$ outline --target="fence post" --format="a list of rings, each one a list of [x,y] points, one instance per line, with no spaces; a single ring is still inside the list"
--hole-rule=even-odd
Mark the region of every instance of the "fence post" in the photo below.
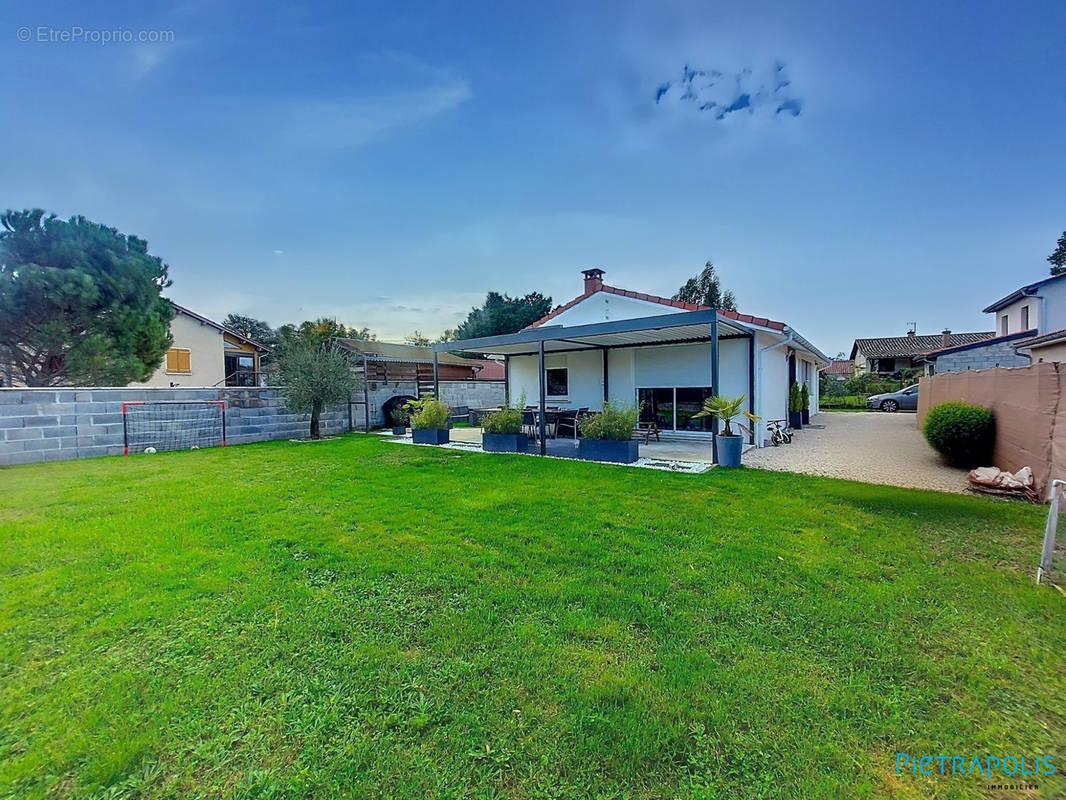
[[[1046,524],[1040,565],[1037,570],[1036,581],[1039,585],[1044,572],[1049,572],[1051,568],[1056,534],[1060,492],[1060,488],[1066,484],[1063,480],[1055,479],[1051,481],[1049,510]]]

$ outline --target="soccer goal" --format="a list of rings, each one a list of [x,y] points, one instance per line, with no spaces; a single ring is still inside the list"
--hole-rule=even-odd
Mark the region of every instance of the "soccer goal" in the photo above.
[[[200,448],[205,447],[226,446],[226,403],[223,399],[202,401],[131,401],[122,403],[124,443],[124,454]]]

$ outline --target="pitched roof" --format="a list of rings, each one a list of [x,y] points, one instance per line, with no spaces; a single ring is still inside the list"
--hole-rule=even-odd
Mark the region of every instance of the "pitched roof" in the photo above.
[[[251,346],[263,352],[270,352],[271,348],[236,331],[221,324],[200,315],[176,303],[171,300],[167,300],[176,311],[200,322],[216,329],[223,333],[228,334]]]
[[[943,346],[942,334],[922,335],[855,339],[851,353],[852,361],[859,352],[868,357],[895,357],[920,355]],[[986,332],[952,333],[948,336],[949,347],[977,342],[994,337],[994,331]]]
[[[644,293],[635,292],[610,286],[602,283],[596,290],[584,293],[564,304],[557,307],[543,317],[526,327],[532,328],[540,326],[562,313],[599,292],[603,292],[667,306],[687,311],[698,311],[711,310],[710,307]],[[786,327],[784,323],[733,311],[718,309],[721,315],[737,321],[761,326],[781,331]]]
[[[334,340],[346,348],[367,356],[370,360],[403,363],[433,363],[433,348],[406,344],[337,337]],[[464,366],[478,371],[483,365],[478,361],[442,352],[438,356],[438,362]]]
[[[923,354],[924,358],[934,359],[938,356],[954,352],[961,351],[988,346],[1001,343],[1035,336],[1036,330],[1033,329],[1006,335],[984,339],[972,342],[945,347],[933,350]]]
[[[842,375],[852,375],[854,372],[854,360],[834,359],[827,366],[823,371],[825,374]]]
[[[1030,348],[1057,343],[1066,340],[1066,329],[1061,329],[1039,336],[1032,338],[1018,345],[1019,347]]]
[[[1061,273],[1024,286],[1018,289],[983,309],[983,313],[993,313],[1011,304],[1016,301],[1025,297],[1034,295],[1039,288],[1049,283],[1066,277],[1066,273]]]

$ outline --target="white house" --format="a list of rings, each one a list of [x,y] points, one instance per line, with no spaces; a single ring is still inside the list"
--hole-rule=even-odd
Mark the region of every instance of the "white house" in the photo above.
[[[812,414],[818,411],[818,366],[830,360],[786,323],[616,288],[603,283],[603,270],[584,270],[584,292],[518,333],[435,345],[436,352],[488,353],[505,357],[508,396],[513,403],[524,393],[527,403],[600,411],[605,400],[624,405],[641,402],[643,419],[657,421],[666,435],[681,438],[711,438],[711,421],[691,418],[711,394],[748,397],[749,408],[762,418],[751,438],[757,446],[766,444],[766,421],[787,418],[789,385],[793,380],[808,385]]]

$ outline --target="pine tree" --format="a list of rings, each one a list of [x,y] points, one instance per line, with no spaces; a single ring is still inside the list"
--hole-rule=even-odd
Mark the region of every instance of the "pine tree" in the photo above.
[[[720,281],[713,263],[708,261],[699,275],[688,280],[673,297],[672,299],[721,310],[736,311],[737,307],[735,295],[731,290],[722,290]]]
[[[175,310],[160,294],[170,284],[167,265],[158,257],[148,254],[148,242],[78,216],[65,221],[39,210],[7,211],[0,216],[0,358],[10,370],[12,380],[33,387],[64,385],[111,386],[146,380],[156,371],[172,341],[168,325]]]

